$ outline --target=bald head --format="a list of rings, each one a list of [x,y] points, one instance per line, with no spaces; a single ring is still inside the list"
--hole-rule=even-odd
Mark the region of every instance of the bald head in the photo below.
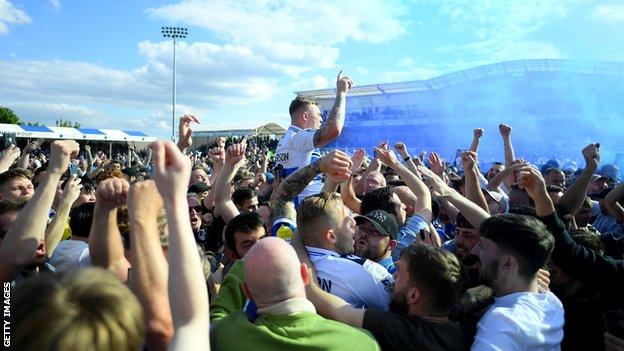
[[[247,253],[244,259],[244,272],[246,289],[251,298],[259,308],[269,306],[295,297],[306,298],[304,285],[308,283],[307,270],[303,268],[293,248],[284,240],[274,237],[267,237],[257,242]]]
[[[364,181],[364,193],[367,193],[373,190],[387,186],[386,185],[386,180],[382,173],[381,173],[377,171],[371,171],[367,176]]]

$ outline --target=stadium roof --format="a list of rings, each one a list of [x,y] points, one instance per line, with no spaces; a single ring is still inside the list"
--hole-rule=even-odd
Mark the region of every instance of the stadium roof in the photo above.
[[[9,133],[15,133],[16,137],[23,138],[63,139],[86,140],[117,141],[151,142],[156,140],[156,137],[152,137],[140,131],[127,131],[104,129],[77,128],[59,127],[35,126],[8,124],[0,124],[0,134]]]
[[[426,80],[357,86],[349,91],[349,96],[359,96],[419,92],[432,91],[457,84],[488,77],[536,72],[560,72],[616,76],[624,76],[624,62],[604,61],[578,61],[551,59],[537,59],[533,60],[520,60],[508,61],[476,67],[444,75]],[[321,89],[296,92],[297,95],[317,99],[333,99],[335,95],[335,89]]]
[[[270,123],[255,127],[250,127],[246,128],[242,125],[233,123],[229,129],[226,125],[214,125],[201,130],[194,131],[194,135],[201,136],[226,134],[229,135],[245,135],[262,136],[273,135],[280,136],[285,133],[285,129],[276,123]]]

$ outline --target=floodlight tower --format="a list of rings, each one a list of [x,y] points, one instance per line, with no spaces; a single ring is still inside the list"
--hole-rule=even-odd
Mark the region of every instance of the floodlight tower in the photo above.
[[[175,113],[176,105],[176,46],[177,38],[186,38],[188,32],[188,28],[178,27],[161,27],[161,32],[164,38],[173,38],[173,79],[172,114],[172,133],[171,137],[172,141],[175,141],[175,125],[176,111]]]

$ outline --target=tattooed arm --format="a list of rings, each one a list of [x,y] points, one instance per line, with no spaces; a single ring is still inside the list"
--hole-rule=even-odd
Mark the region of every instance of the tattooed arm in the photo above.
[[[339,183],[349,178],[349,170],[351,165],[351,161],[347,154],[341,151],[335,150],[325,155],[318,161],[297,170],[281,182],[277,190],[277,194],[271,199],[271,206],[273,210],[273,219],[286,218],[296,221],[296,211],[294,207],[294,199],[308,184],[317,175],[322,172],[334,183]]]
[[[344,125],[346,106],[346,96],[347,92],[353,85],[353,81],[348,77],[342,77],[342,70],[338,75],[336,84],[337,88],[336,91],[337,93],[335,102],[326,122],[322,127],[315,132],[313,141],[315,147],[321,147],[325,146],[337,138],[340,134]]]
[[[304,167],[300,168],[282,181],[277,190],[276,196],[273,196],[271,200],[271,207],[273,210],[273,219],[286,218],[293,220],[296,220],[296,211],[294,205],[294,198],[302,191],[303,191],[310,181],[320,173],[319,162],[315,162]]]

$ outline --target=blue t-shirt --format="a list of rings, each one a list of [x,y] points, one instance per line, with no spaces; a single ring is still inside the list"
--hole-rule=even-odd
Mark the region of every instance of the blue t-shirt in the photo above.
[[[392,252],[392,258],[394,261],[398,261],[400,257],[400,253],[402,249],[407,247],[413,243],[416,239],[417,235],[420,235],[420,230],[429,228],[427,221],[419,215],[412,215],[406,222],[399,230],[398,234],[396,239],[398,243],[396,247]]]

